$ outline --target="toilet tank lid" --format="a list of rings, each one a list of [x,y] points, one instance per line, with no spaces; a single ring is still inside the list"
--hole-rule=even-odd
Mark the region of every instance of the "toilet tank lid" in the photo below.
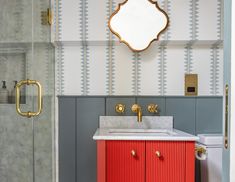
[[[198,134],[199,139],[199,143],[201,143],[205,145],[214,145],[218,146],[223,145],[223,138],[222,134]]]

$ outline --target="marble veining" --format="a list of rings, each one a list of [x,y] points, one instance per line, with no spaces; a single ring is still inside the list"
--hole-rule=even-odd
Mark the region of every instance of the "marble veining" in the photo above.
[[[99,125],[100,128],[122,128],[141,129],[169,129],[173,128],[173,116],[143,116],[142,118],[142,122],[138,123],[137,121],[137,117],[135,116],[100,116]]]

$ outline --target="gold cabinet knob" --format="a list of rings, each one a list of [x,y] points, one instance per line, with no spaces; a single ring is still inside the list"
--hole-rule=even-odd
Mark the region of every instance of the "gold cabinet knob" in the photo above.
[[[136,157],[137,155],[135,150],[131,150],[131,153],[132,157]]]
[[[161,158],[161,154],[160,151],[156,151],[155,153],[158,158]]]
[[[149,104],[147,108],[148,110],[148,112],[153,113],[157,113],[158,111],[158,105],[156,104]]]
[[[126,105],[122,104],[118,103],[120,104],[116,104],[115,109],[116,112],[120,114],[124,113],[125,111],[125,106]]]

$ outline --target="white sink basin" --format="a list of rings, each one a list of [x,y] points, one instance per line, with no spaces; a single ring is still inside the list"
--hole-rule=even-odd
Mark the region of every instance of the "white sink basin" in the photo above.
[[[109,129],[109,133],[115,135],[124,135],[122,134],[131,135],[141,135],[139,134],[144,135],[157,135],[162,136],[177,135],[177,133],[171,130],[163,129]]]
[[[129,129],[105,128],[98,128],[96,131],[95,135],[93,137],[94,140],[156,140],[175,141],[194,141],[198,140],[198,137],[175,129],[133,129],[127,128]]]

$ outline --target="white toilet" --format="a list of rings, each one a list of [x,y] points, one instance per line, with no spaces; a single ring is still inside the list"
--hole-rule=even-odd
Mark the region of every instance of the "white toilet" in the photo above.
[[[199,134],[199,141],[197,145],[197,147],[201,147],[205,149],[206,150],[206,154],[202,154],[202,155],[198,157],[196,157],[200,159],[201,177],[201,182],[222,182],[222,158],[223,140],[223,136],[220,134]]]

